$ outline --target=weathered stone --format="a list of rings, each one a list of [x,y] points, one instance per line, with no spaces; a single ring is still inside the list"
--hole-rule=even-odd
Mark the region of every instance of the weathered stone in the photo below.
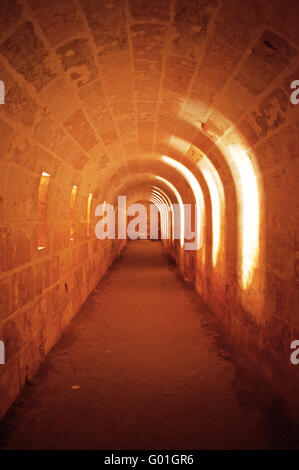
[[[293,47],[288,44],[283,38],[270,30],[265,30],[260,39],[252,49],[250,56],[248,57],[236,78],[239,82],[249,90],[253,95],[257,95],[265,90],[287,66],[289,66],[295,58],[297,54]]]
[[[0,42],[10,33],[13,28],[22,17],[23,9],[22,2],[15,0],[2,0],[0,6]]]
[[[92,147],[96,145],[97,141],[96,137],[86,118],[81,110],[79,110],[71,116],[64,124],[65,127],[70,133],[78,142],[82,147],[86,151],[90,150]]]
[[[18,84],[14,83],[11,87],[6,95],[5,100],[5,108],[4,110],[8,117],[13,120],[22,124],[26,127],[30,127],[34,125],[39,109],[39,107],[35,101]]]
[[[166,73],[163,84],[163,88],[179,93],[183,94],[187,92],[188,87],[193,74],[195,70],[195,62],[187,59],[175,56],[170,56],[167,62],[167,66]]]
[[[0,46],[0,51],[8,60],[13,67],[29,82],[33,84],[37,91],[40,91],[44,86],[48,84],[55,75],[52,71],[48,58],[49,54],[43,43],[36,34],[32,22],[28,21],[17,28],[15,32]]]
[[[124,4],[123,0],[105,0],[101,2],[101,7],[99,10],[97,0],[80,0],[81,6],[85,13],[97,47],[98,54],[101,55],[125,49],[127,46],[127,36],[125,23]]]
[[[59,47],[56,51],[59,55],[61,59],[64,70],[69,72],[71,81],[76,81],[78,88],[97,78],[98,74],[98,70],[95,64],[95,61],[88,43],[88,39],[75,39]]]
[[[54,46],[72,37],[84,32],[84,25],[76,5],[74,2],[68,0],[64,0],[49,2],[46,0],[29,0],[29,3],[37,18],[39,23],[52,46]]]
[[[12,313],[17,309],[18,303],[17,275],[14,274],[0,281],[0,321],[2,321],[8,317]]]
[[[291,83],[299,79],[298,56],[298,20],[296,0],[253,0],[249,2],[208,0],[146,1],[132,0],[2,0],[0,7],[0,90],[5,92],[5,104],[0,104],[0,269],[0,339],[8,342],[8,361],[0,372],[0,418],[9,407],[28,377],[32,375],[107,269],[123,245],[117,241],[98,241],[95,236],[95,207],[103,201],[111,203],[121,191],[131,201],[147,199],[151,186],[160,186],[175,201],[175,195],[156,175],[161,176],[175,185],[185,203],[194,203],[194,192],[180,172],[160,160],[162,155],[167,155],[185,165],[198,180],[203,192],[204,220],[204,248],[197,253],[184,253],[178,241],[163,244],[209,306],[219,317],[252,361],[260,361],[261,372],[285,401],[297,410],[295,368],[290,370],[288,344],[299,331],[299,323],[296,311],[298,274],[298,166],[299,144],[298,105],[291,103]],[[220,240],[216,264],[213,259],[214,212],[220,198]],[[246,286],[244,280],[245,262],[253,265]],[[252,251],[255,246],[252,235],[257,229],[256,260]],[[257,219],[244,231],[242,226],[257,215]],[[257,188],[258,214],[255,210],[254,184]],[[205,180],[208,174],[214,182],[211,189]],[[77,186],[76,197],[72,196],[72,186]],[[280,377],[287,385],[279,384]]]
[[[145,0],[129,0],[129,4],[130,10],[132,16],[135,20],[150,21],[148,20],[163,21],[168,21],[170,14],[170,0],[153,0],[149,2]]]
[[[217,5],[217,0],[209,0],[198,2],[198,0],[186,0],[182,1],[176,1],[175,6],[174,27],[172,45],[173,55],[180,55],[194,59],[198,59],[204,50],[205,45],[205,41],[214,10]]]

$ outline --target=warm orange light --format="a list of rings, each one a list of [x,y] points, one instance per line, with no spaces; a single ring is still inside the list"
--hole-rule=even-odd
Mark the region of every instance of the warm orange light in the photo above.
[[[223,217],[225,200],[224,195],[224,191],[222,183],[218,173],[214,166],[207,156],[201,153],[202,157],[198,163],[198,167],[202,173],[205,180],[208,186],[210,194],[211,199],[212,213],[212,230],[213,234],[212,247],[212,258],[213,266],[217,265],[216,264],[220,246],[221,236],[221,225]]]
[[[189,149],[191,144],[187,141],[186,140],[176,136],[171,136],[169,143],[170,146],[174,149],[181,154],[185,154],[187,153]]]
[[[258,261],[259,249],[260,200],[257,175],[256,170],[250,157],[246,151],[239,145],[228,145],[227,155],[237,190],[238,204],[240,209],[239,220],[239,232],[241,255],[241,266],[242,278],[241,280],[243,288],[247,288],[251,283],[254,270]]]
[[[73,186],[72,188],[70,204],[70,240],[74,240],[75,234],[75,209],[77,190],[77,186]]]
[[[162,238],[167,238],[167,224],[166,217],[165,204],[163,200],[159,197],[153,193],[151,195],[151,200],[157,202],[157,206],[161,209],[161,216],[162,214],[161,221],[161,227],[163,228],[162,233]]]
[[[203,234],[204,212],[204,200],[202,191],[200,186],[196,178],[190,170],[181,163],[167,156],[161,156],[163,161],[179,171],[185,178],[191,187],[195,198],[196,204],[196,245],[197,249],[201,248],[203,241]]]
[[[91,232],[90,228],[90,224],[91,208],[92,197],[93,197],[92,193],[89,193],[87,205],[87,236],[89,237]]]
[[[46,172],[42,172],[39,186],[38,195],[38,250],[44,250],[47,244],[47,216],[48,196],[48,192],[50,179],[50,175]]]
[[[182,197],[174,185],[164,178],[159,176],[156,176],[156,180],[157,179],[162,182],[166,185],[172,190],[175,195],[179,205],[180,213],[180,245],[183,249],[184,243],[184,229],[185,225],[184,208]]]
[[[169,226],[168,221],[168,211],[165,204],[163,200],[160,199],[157,195],[153,194],[151,196],[151,201],[155,203],[159,209],[160,210],[161,220],[161,234],[163,239],[165,239],[169,238],[169,234],[168,229]]]
[[[159,188],[157,189],[153,188],[152,193],[153,194],[158,196],[162,201],[165,207],[166,213],[167,234],[169,237],[170,229],[170,216],[169,218],[171,211],[171,205],[169,205],[169,203],[167,199],[159,189]]]
[[[153,192],[154,192],[160,195],[164,200],[167,205],[168,209],[171,214],[172,236],[172,240],[174,240],[174,214],[173,210],[172,203],[168,196],[162,189],[155,186],[153,186]],[[170,224],[170,221],[169,222]]]
[[[161,204],[158,200],[151,196],[150,198],[150,202],[152,202],[157,208],[159,212],[160,216],[160,220],[161,234],[161,238],[164,238],[164,213],[163,208]]]

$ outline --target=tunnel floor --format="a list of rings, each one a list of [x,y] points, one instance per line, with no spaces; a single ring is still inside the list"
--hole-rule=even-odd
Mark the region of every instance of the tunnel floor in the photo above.
[[[163,250],[159,242],[137,241],[128,243],[119,258],[89,297],[56,346],[47,357],[31,383],[27,385],[1,425],[1,449],[263,449],[283,446],[275,433],[282,423],[275,423],[275,417],[258,406],[259,398],[255,397],[254,384],[249,382],[235,364],[231,354],[221,344],[221,335],[208,323],[213,316],[192,288],[182,278]]]

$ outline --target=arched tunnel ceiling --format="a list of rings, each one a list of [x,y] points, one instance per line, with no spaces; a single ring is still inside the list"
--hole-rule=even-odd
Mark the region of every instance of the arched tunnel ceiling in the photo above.
[[[279,1],[253,0],[249,2],[234,0],[165,0],[161,1],[133,0],[54,0],[2,0],[0,7],[0,71],[6,86],[6,106],[1,109],[3,144],[4,150],[11,144],[15,154],[20,150],[24,159],[32,147],[27,141],[33,141],[37,157],[35,164],[38,171],[46,170],[64,184],[80,184],[88,190],[100,192],[111,176],[131,160],[159,157],[172,152],[180,160],[192,144],[206,152],[219,152],[214,143],[225,134],[235,140],[233,129],[237,128],[249,147],[254,141],[254,136],[262,132],[260,119],[254,117],[254,111],[260,99],[285,69],[289,68],[298,56],[296,15],[288,15],[288,22],[281,14],[282,10],[292,9],[295,1],[289,0],[283,4]],[[13,130],[11,123],[16,123],[20,127]],[[22,137],[15,134],[22,129]]]
[[[142,200],[149,201],[151,194],[154,188],[162,194],[164,193],[171,202],[172,203],[177,203],[177,199],[175,193],[169,189],[169,188],[164,182],[157,179],[154,174],[146,173],[141,173],[136,176],[131,175],[127,180],[123,181],[122,185],[117,188],[117,191],[115,191],[110,195],[112,203],[116,206],[117,204],[117,196],[128,195],[129,198],[128,203],[135,202],[138,200]]]
[[[290,84],[299,78],[299,0],[0,0],[0,95],[5,84],[5,104],[0,106],[0,250],[1,286],[0,339],[6,335],[9,341],[8,367],[0,377],[0,392],[5,389],[4,400],[0,400],[0,419],[15,398],[28,373],[37,367],[43,354],[50,350],[67,324],[102,277],[125,243],[125,238],[96,240],[102,202],[116,204],[118,195],[128,195],[128,203],[150,200],[153,185],[163,190],[174,204],[179,200],[180,236],[165,242],[183,275],[192,282],[202,298],[254,360],[259,361],[265,377],[276,379],[279,396],[294,403],[298,415],[298,387],[294,389],[294,375],[285,359],[291,335],[299,331],[297,311],[299,270],[298,237],[298,192],[299,106],[292,103]],[[202,243],[189,250],[185,205],[197,204],[189,228],[194,225]],[[267,362],[271,351],[274,364]]]

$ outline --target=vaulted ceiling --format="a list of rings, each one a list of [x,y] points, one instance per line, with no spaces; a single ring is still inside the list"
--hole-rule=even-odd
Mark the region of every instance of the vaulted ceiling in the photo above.
[[[191,165],[200,159],[199,149],[209,156],[225,175],[226,165],[219,150],[221,137],[230,142],[242,141],[243,147],[249,148],[265,135],[275,122],[275,108],[282,108],[281,115],[285,112],[289,82],[277,93],[274,86],[285,70],[289,70],[298,56],[298,15],[290,13],[297,2],[254,0],[243,2],[236,0],[57,0],[2,0],[0,7],[0,75],[6,86],[6,106],[1,108],[1,140],[4,151],[11,144],[16,160],[20,152],[26,165],[34,165],[28,155],[35,151],[35,170],[45,169],[59,181],[79,184],[100,195],[121,167],[121,178],[126,172],[132,174],[128,161],[158,158],[165,153]]]

